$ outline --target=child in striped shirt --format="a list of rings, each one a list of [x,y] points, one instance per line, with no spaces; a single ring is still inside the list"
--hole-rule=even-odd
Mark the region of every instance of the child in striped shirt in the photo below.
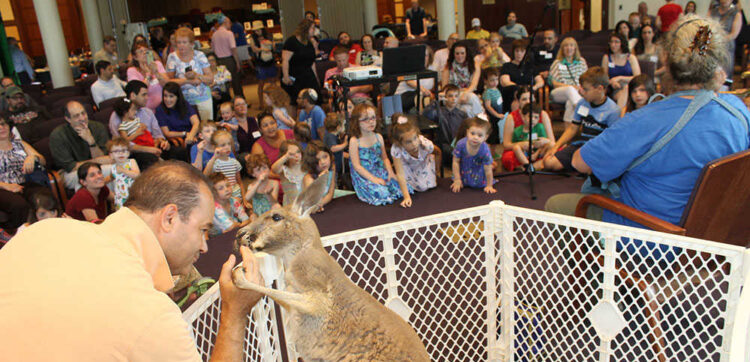
[[[240,172],[242,167],[238,160],[232,156],[232,146],[233,140],[231,134],[224,129],[215,131],[211,137],[211,142],[214,147],[214,154],[207,164],[203,171],[205,175],[209,175],[213,173],[222,173],[227,179],[227,184],[232,188],[232,196],[244,201],[244,190],[241,184],[241,177]]]
[[[145,124],[144,125],[136,115],[137,108],[135,104],[131,102],[128,98],[123,98],[114,105],[114,112],[119,116],[122,121],[118,128],[119,135],[128,141],[138,145],[150,147],[155,147],[154,139]]]

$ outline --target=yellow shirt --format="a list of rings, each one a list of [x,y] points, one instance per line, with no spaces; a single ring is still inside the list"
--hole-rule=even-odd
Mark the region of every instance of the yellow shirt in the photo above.
[[[0,251],[0,314],[0,359],[10,361],[140,361],[200,361],[188,324],[183,320],[179,309],[164,292],[173,287],[173,281],[165,256],[154,234],[143,220],[128,208],[123,208],[110,216],[100,225],[68,219],[49,219],[33,224],[15,237]]]
[[[487,39],[490,37],[490,33],[483,29],[478,30],[480,31],[476,31],[472,29],[467,33],[466,38],[467,39]]]

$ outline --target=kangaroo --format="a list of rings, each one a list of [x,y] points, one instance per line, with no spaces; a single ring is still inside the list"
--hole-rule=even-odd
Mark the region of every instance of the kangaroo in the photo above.
[[[309,215],[316,207],[326,190],[326,177],[320,177],[300,194],[291,205],[269,211],[249,225],[239,230],[235,243],[235,247],[246,246],[255,252],[263,252],[280,257],[285,269],[286,291],[276,290],[249,282],[245,278],[241,263],[233,272],[233,279],[237,287],[257,291],[270,297],[287,311],[286,333],[300,355],[306,361],[430,361],[425,348],[415,331],[397,314],[384,306],[348,278],[339,265],[323,248],[318,229]]]

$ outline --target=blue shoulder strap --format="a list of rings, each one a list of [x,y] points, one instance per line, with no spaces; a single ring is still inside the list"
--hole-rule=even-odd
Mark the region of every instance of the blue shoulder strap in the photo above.
[[[658,152],[680,132],[701,108],[712,101],[715,101],[737,118],[743,121],[746,131],[750,130],[750,125],[745,117],[741,112],[724,100],[718,97],[714,92],[707,90],[699,90],[695,91],[686,91],[675,93],[666,99],[683,96],[694,96],[692,101],[676,123],[665,135],[653,144],[649,151],[639,157],[630,164],[626,171],[631,170],[639,165]]]

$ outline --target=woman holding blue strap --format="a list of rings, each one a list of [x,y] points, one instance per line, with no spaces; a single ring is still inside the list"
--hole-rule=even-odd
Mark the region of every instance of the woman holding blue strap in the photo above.
[[[705,163],[750,148],[749,112],[740,99],[733,95],[716,93],[726,77],[723,68],[728,60],[726,34],[719,24],[711,20],[692,15],[679,19],[674,29],[666,35],[665,50],[669,74],[673,81],[676,93],[665,99],[629,113],[620,121],[589,142],[574,154],[573,165],[578,171],[595,175],[612,192],[613,198],[627,205],[671,223],[678,224],[699,175]],[[554,196],[547,201],[546,209],[550,211],[573,214],[576,204],[584,194],[562,194]],[[616,214],[590,207],[588,217],[619,224],[643,227]]]

